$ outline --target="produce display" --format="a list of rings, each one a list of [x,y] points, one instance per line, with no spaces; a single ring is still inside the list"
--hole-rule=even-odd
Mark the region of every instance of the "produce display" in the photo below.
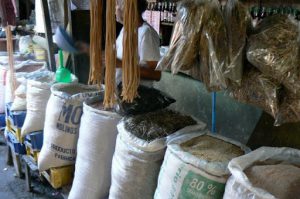
[[[207,135],[202,135],[204,136],[197,137],[193,139],[181,144],[181,148],[185,151],[192,154],[198,158],[201,159],[205,160],[209,162],[218,162],[227,163],[232,159],[236,157],[240,156],[244,154],[244,152],[241,148],[230,143],[224,141]]]
[[[158,111],[126,118],[124,122],[126,130],[130,131],[134,135],[139,138],[144,140],[151,141],[156,139],[165,137],[187,126],[194,125],[196,124],[196,121],[189,116],[183,115],[177,112],[170,110],[166,109],[164,110],[160,110]]]
[[[298,188],[300,185],[300,167],[295,166],[291,164],[279,164],[275,165],[256,165],[249,168],[244,171],[250,181],[253,185],[253,186],[261,188],[267,191],[276,197],[276,198],[285,199],[297,198],[300,194],[300,190]]]

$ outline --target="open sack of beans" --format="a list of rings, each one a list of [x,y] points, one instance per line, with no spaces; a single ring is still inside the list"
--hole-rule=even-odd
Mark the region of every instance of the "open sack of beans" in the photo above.
[[[193,133],[180,136],[169,141],[163,164],[160,170],[157,189],[156,190],[154,198],[156,199],[175,198],[183,198],[196,199],[200,198],[211,199],[222,199],[225,188],[225,185],[230,173],[227,167],[230,160],[245,154],[250,151],[247,147],[230,139],[220,136],[211,134],[207,130],[203,131],[196,131]]]
[[[226,46],[227,46],[227,39],[225,22],[221,11],[219,2],[216,0],[203,0],[193,1],[185,0],[180,2],[178,13],[178,20],[176,23],[171,40],[170,48],[164,57],[159,62],[157,69],[166,70],[171,70],[174,75],[180,71],[190,75],[194,78],[203,82],[208,90],[220,90],[227,87],[227,82],[224,73],[228,64],[228,54]]]
[[[234,159],[229,163],[228,167],[232,175],[227,182],[224,197],[224,199],[251,199],[255,198],[260,199],[286,199],[299,198],[300,194],[300,150],[289,148],[282,148],[262,147],[246,155]]]
[[[52,85],[51,89],[51,95],[47,104],[44,129],[44,136],[43,145],[38,161],[38,167],[41,172],[50,168],[71,165],[75,163],[78,136],[81,118],[83,110],[83,102],[90,97],[98,96],[100,93],[98,86],[90,86],[74,83],[67,84],[60,83]]]
[[[86,100],[83,105],[83,112],[79,132],[79,137],[77,147],[77,154],[74,179],[71,191],[69,195],[69,199],[80,199],[84,198],[91,199],[99,199],[106,198],[108,195],[111,182],[111,173],[112,159],[115,149],[116,138],[118,133],[117,125],[121,118],[121,116],[117,114],[115,108],[107,110],[105,110],[103,104],[104,92],[101,92],[100,95]]]
[[[157,183],[158,174],[164,157],[167,143],[170,139],[179,135],[197,130],[201,130],[205,128],[205,124],[190,117],[167,109],[154,112],[125,118],[118,125],[118,133],[115,152],[113,157],[112,168],[112,184],[110,189],[109,198],[112,199],[132,199],[136,198],[153,199],[154,194]]]

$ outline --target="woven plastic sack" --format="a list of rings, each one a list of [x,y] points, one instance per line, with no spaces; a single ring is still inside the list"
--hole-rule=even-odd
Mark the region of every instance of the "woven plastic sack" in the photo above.
[[[240,157],[234,159],[229,163],[228,167],[232,175],[226,184],[226,188],[223,199],[276,199],[276,197],[267,191],[259,187],[255,187],[248,178],[245,172],[246,169],[258,164],[261,165],[264,163],[267,164],[281,164],[279,163],[288,164],[292,164],[296,166],[300,167],[300,151],[296,149],[288,148],[278,148],[266,147],[262,147],[250,153]],[[295,196],[297,197],[288,197],[291,198],[296,198],[300,195]],[[280,181],[282,179],[275,179]],[[293,191],[298,191],[298,189]]]
[[[44,131],[44,137],[43,146],[40,153],[38,161],[38,167],[40,171],[43,171],[53,167],[58,167],[70,165],[75,163],[77,144],[79,129],[82,112],[83,106],[82,108],[83,101],[90,97],[98,96],[100,92],[97,86],[88,86],[80,84],[70,83],[72,84],[65,84],[59,83],[53,85],[51,88],[51,95],[47,104]]]
[[[117,137],[117,142],[112,164],[112,183],[109,196],[110,199],[131,199],[135,198],[152,199],[157,185],[157,180],[159,172],[164,156],[167,142],[171,139],[182,134],[183,134],[197,130],[201,130],[205,128],[205,124],[201,123],[192,126],[188,126],[166,137],[160,138],[150,141],[146,141],[137,137],[130,132],[126,130],[123,120],[118,126],[119,133]]]
[[[102,103],[103,101],[104,93],[103,92],[98,96],[90,99],[85,102],[83,106],[83,115],[82,115],[79,133],[79,137],[77,147],[78,148],[75,169],[75,175],[71,191],[68,198],[71,199],[80,199],[84,198],[93,199],[99,199],[106,198],[108,195],[111,182],[111,169],[112,159],[115,148],[116,139],[118,131],[117,130],[117,124],[121,118],[116,112],[100,110],[93,107],[95,103]]]
[[[221,141],[234,145],[242,152],[249,153],[249,149],[245,146],[230,139],[220,136],[212,135],[207,131],[201,131],[181,136],[170,141],[165,155],[163,164],[160,170],[157,189],[156,189],[154,199],[177,198],[184,198],[195,199],[199,198],[212,199],[222,199],[226,182],[229,175],[229,171],[227,168],[228,161],[226,160],[221,162],[202,159],[183,149],[182,145],[205,136],[216,138]],[[206,149],[219,147],[215,145],[205,146],[208,144],[202,144],[202,148],[205,147]],[[223,153],[229,153],[232,151],[224,151]],[[223,156],[219,152],[219,156]]]
[[[28,134],[33,132],[43,130],[44,128],[45,117],[46,107],[51,94],[51,90],[50,89],[52,85],[55,81],[55,74],[52,72],[48,71],[44,73],[48,75],[46,77],[35,80],[28,80],[27,83],[27,101],[26,110],[27,110],[25,119],[24,124],[23,123],[21,134],[22,132],[22,137],[24,137]]]

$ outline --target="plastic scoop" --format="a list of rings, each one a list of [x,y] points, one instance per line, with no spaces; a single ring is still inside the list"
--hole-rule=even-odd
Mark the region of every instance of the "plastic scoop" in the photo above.
[[[62,50],[59,50],[59,54],[60,66],[57,70],[56,73],[56,80],[57,82],[66,83],[70,83],[71,81],[71,73],[68,69],[64,67],[64,61],[63,54]]]

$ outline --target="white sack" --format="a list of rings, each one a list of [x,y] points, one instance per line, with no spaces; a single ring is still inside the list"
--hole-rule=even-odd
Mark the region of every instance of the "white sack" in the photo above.
[[[22,129],[21,134],[22,132],[22,137],[24,137],[28,134],[33,132],[42,130],[44,129],[45,115],[47,103],[50,97],[51,93],[50,87],[55,81],[55,74],[52,72],[48,71],[47,73],[48,73],[47,77],[41,79],[35,80],[28,80],[27,83],[27,107],[26,105],[27,111],[26,116]]]
[[[88,98],[99,95],[98,86],[88,86],[81,84],[63,84],[59,83],[52,86],[51,89],[51,95],[47,104],[44,131],[44,137],[43,146],[38,161],[38,167],[40,171],[43,171],[53,167],[60,167],[74,164],[76,156],[76,149],[78,137],[81,116],[83,107],[82,106],[83,101]]]
[[[119,115],[113,112],[96,109],[90,106],[92,103],[103,101],[104,92],[100,97],[98,96],[93,99],[87,101],[84,104],[79,133],[79,137],[77,147],[77,155],[75,169],[75,175],[71,191],[69,195],[69,199],[80,199],[84,198],[93,199],[100,199],[104,198],[108,195],[111,182],[111,167],[113,154],[115,149],[116,137],[118,132],[117,129],[117,124],[121,118]]]
[[[165,154],[166,146],[169,140],[179,135],[199,130],[203,130],[206,126],[204,123],[200,122],[196,125],[186,127],[167,137],[154,140],[150,142],[141,139],[135,136],[126,130],[124,126],[124,122],[121,122],[118,126],[119,133],[117,137],[116,149],[113,157],[112,170],[112,184],[110,189],[109,198],[112,199],[133,199],[138,198],[149,199],[153,199],[154,194],[157,184],[158,175]]]
[[[272,194],[258,187],[254,187],[244,172],[246,169],[252,166],[256,163],[271,160],[275,160],[278,164],[282,162],[296,165],[300,166],[300,150],[289,148],[280,148],[266,147],[262,147],[248,154],[234,159],[229,163],[228,167],[232,175],[228,181],[226,187],[224,195],[224,199],[277,199]]]
[[[159,174],[158,183],[154,198],[157,199],[175,198],[202,199],[222,199],[226,182],[229,175],[229,171],[227,168],[228,163],[214,162],[209,162],[199,158],[183,150],[180,145],[192,139],[206,134],[237,146],[241,148],[243,151],[248,152],[249,150],[247,147],[230,139],[220,136],[210,134],[208,130],[181,136],[172,140],[168,145],[164,161]]]

